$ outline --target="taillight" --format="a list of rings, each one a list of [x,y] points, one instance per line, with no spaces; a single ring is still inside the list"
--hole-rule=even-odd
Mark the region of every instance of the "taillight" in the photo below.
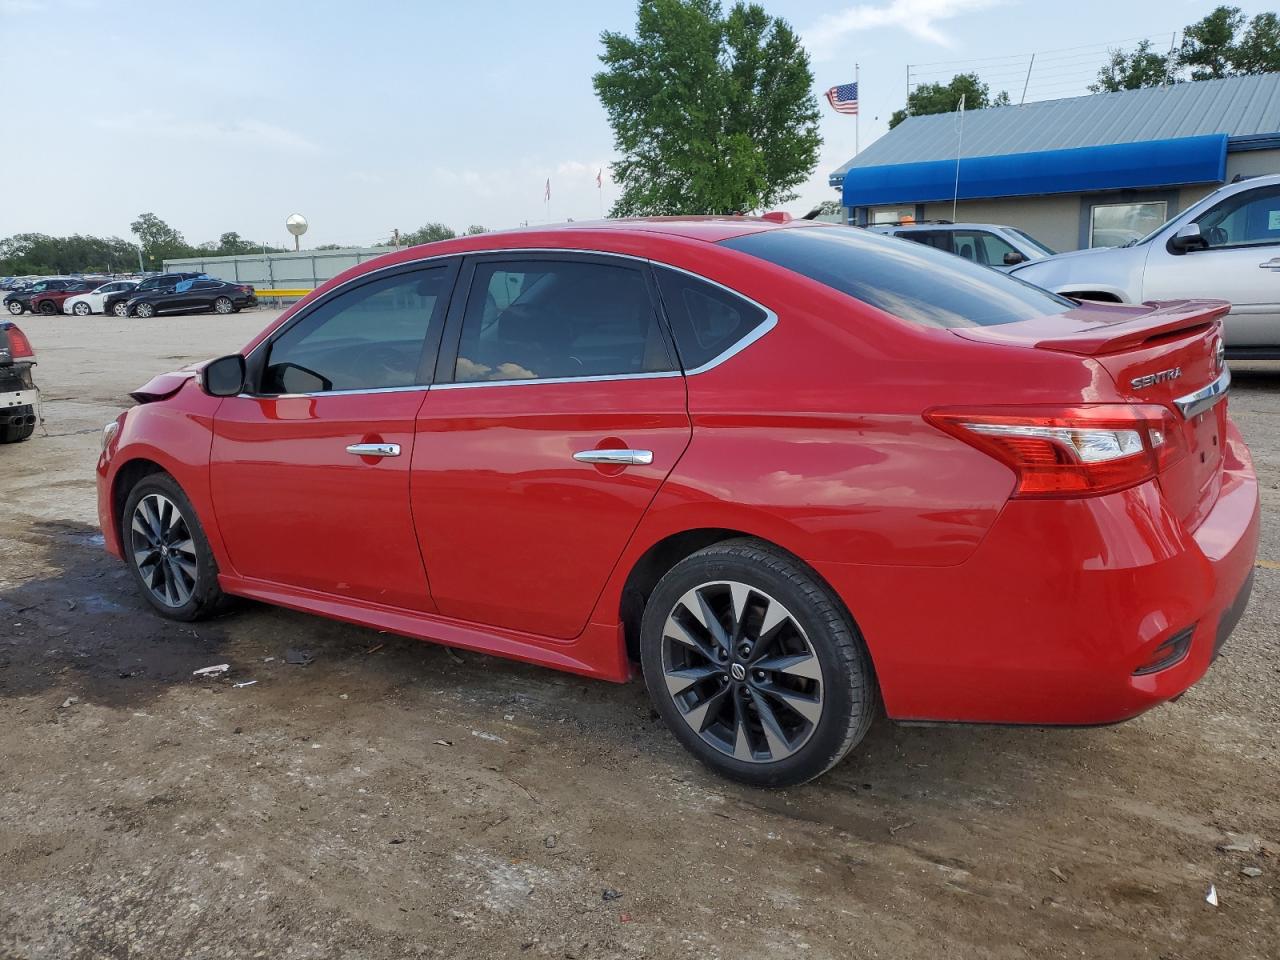
[[[10,355],[14,360],[34,357],[34,351],[28,338],[16,325],[10,324],[6,327],[10,346]]]
[[[978,410],[938,409],[926,413],[926,420],[1008,465],[1017,475],[1014,498],[1088,496],[1129,488],[1153,478],[1185,453],[1182,431],[1173,410],[1157,405],[1104,404],[1056,408],[986,408]]]

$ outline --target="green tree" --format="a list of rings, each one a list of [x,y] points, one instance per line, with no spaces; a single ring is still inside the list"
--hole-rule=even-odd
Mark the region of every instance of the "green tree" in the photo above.
[[[0,240],[0,274],[11,275],[77,273],[82,272],[120,272],[137,269],[137,248],[127,241],[117,237],[104,238],[82,235],[57,237],[36,233],[23,233]]]
[[[611,212],[613,216],[728,213],[763,209],[795,197],[794,188],[805,180],[817,162],[821,141],[818,131],[819,114],[808,57],[791,27],[783,20],[770,17],[759,4],[735,2],[726,17],[718,0],[639,0],[635,37],[607,31],[602,36],[601,70],[592,81],[608,117],[621,158],[613,164],[613,175],[623,190]]]
[[[415,230],[401,235],[399,240],[400,246],[411,246],[453,238],[457,236],[456,232],[445,224],[437,222],[430,222]]]
[[[1096,82],[1089,86],[1089,90],[1095,93],[1128,90],[1160,85],[1169,81],[1176,66],[1167,55],[1156,51],[1149,40],[1142,40],[1131,53],[1120,49],[1110,49],[1108,62],[1099,70]]]
[[[908,98],[908,109],[901,109],[893,113],[888,124],[891,130],[910,116],[956,112],[963,97],[966,110],[981,109],[991,106],[1009,105],[1011,101],[1007,92],[1003,91],[992,100],[989,86],[981,81],[977,73],[962,73],[955,76],[947,84],[937,83],[923,83],[913,89]]]
[[[1219,6],[1203,19],[1185,28],[1182,42],[1178,55],[1179,66],[1190,68],[1190,79],[1195,80],[1213,79],[1233,75],[1236,71],[1234,67],[1235,37],[1245,25],[1247,19],[1238,7]]]
[[[182,234],[157,217],[154,213],[142,213],[131,225],[131,230],[141,244],[147,269],[159,269],[163,260],[190,257],[199,252],[187,244]]]
[[[1265,12],[1255,16],[1244,34],[1235,44],[1232,53],[1232,66],[1235,71],[1242,74],[1253,74],[1280,72],[1280,16],[1272,12]]]

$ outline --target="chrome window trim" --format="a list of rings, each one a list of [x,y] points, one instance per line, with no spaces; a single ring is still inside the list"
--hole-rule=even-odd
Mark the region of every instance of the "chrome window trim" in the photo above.
[[[1186,419],[1191,419],[1207,411],[1217,404],[1229,391],[1231,382],[1230,369],[1224,369],[1223,373],[1211,383],[1197,391],[1178,398],[1173,401]]]
[[[637,255],[579,248],[517,247],[436,254],[372,269],[346,281],[326,293],[321,301],[343,292],[348,286],[360,283],[384,271],[413,267],[454,257],[525,254],[576,254],[623,259],[675,271],[716,287],[764,312],[765,318],[756,328],[715,357],[694,369],[631,374],[596,375],[579,377],[531,378],[505,380],[454,382],[402,387],[340,390],[295,394],[237,394],[238,398],[275,399],[403,392],[414,390],[438,390],[503,386],[520,386],[665,378],[697,375],[707,372],[725,362],[760,339],[776,326],[778,318],[774,311],[737,290],[690,270],[670,264]],[[260,350],[266,348],[285,327],[275,330],[245,356],[246,363]],[[292,326],[300,317],[291,317],[288,325]],[[306,313],[315,308],[308,303]]]
[[[504,380],[454,382],[432,385],[431,390],[443,390],[486,387],[528,386],[542,384],[557,384],[671,378],[684,376],[680,370],[630,374],[597,375],[574,377],[540,378],[528,378]]]

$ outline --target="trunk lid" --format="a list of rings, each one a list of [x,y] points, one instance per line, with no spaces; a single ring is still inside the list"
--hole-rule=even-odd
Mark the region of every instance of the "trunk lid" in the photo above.
[[[967,339],[1008,344],[1090,357],[1111,375],[1120,398],[1133,403],[1160,404],[1175,411],[1175,419],[1180,425],[1186,454],[1159,474],[1159,482],[1168,504],[1189,529],[1195,529],[1217,500],[1221,481],[1222,454],[1226,433],[1227,404],[1221,394],[1229,380],[1224,363],[1221,318],[1231,309],[1225,301],[1185,300],[1132,306],[1089,304],[1066,313],[1012,324],[954,329],[956,334]],[[1209,394],[1197,405],[1186,400],[1203,392]]]

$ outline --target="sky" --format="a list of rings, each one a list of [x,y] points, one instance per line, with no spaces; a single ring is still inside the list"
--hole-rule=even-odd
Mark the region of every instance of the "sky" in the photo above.
[[[428,222],[493,227],[599,217],[618,195],[607,165],[615,155],[610,127],[592,89],[602,31],[633,31],[635,0],[419,0],[226,0],[197,4],[135,0],[0,0],[0,106],[5,144],[0,147],[0,237],[22,232],[129,236],[129,224],[142,211],[154,212],[197,244],[233,230],[252,240],[286,245],[285,218],[301,212],[311,224],[302,244],[371,244]],[[1033,52],[1028,101],[1082,95],[1112,45],[1128,47],[1144,36],[1167,48],[1175,32],[1214,9],[1213,0],[866,0],[762,0],[766,10],[797,28],[811,56],[824,143],[815,172],[785,209],[797,215],[832,197],[827,174],[885,132],[890,114],[903,106],[908,85],[974,70],[1019,101]],[[862,113],[857,119],[831,111],[821,92],[852,79],[858,64]],[[1251,15],[1273,4],[1231,0]],[[551,202],[543,204],[546,179],[551,179]]]

